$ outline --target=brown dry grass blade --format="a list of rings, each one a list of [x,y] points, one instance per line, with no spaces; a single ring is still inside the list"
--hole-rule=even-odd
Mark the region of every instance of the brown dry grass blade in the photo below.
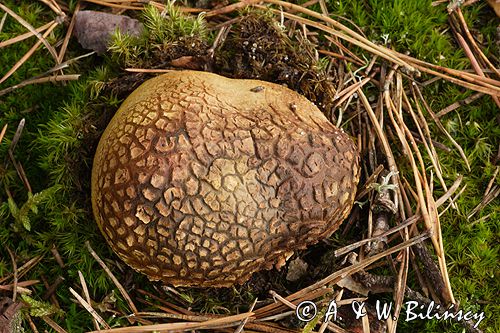
[[[108,7],[121,9],[132,10],[142,10],[143,8],[143,6],[135,6],[125,5],[118,3],[105,1],[97,0],[84,0],[82,1],[92,3]]]
[[[26,80],[20,83],[2,90],[0,90],[0,96],[2,96],[11,92],[17,89],[27,86],[27,85],[45,83],[50,82],[54,82],[73,81],[78,80],[80,76],[80,74],[71,74],[67,75],[56,75],[45,77],[34,79],[32,79]]]
[[[90,296],[85,279],[81,271],[78,271],[78,273],[82,287],[86,302],[87,302],[92,310],[91,304],[92,304]],[[104,320],[96,313],[97,318],[96,319],[94,314],[92,314],[94,323],[96,330],[99,330],[100,328],[98,324],[99,322],[103,322]],[[110,328],[109,327],[106,322],[104,322],[103,327],[108,328]]]
[[[33,26],[32,26],[26,21],[9,8],[1,3],[0,4],[0,9],[4,10],[7,13],[15,19],[22,25],[26,28],[42,42],[53,57],[57,64],[58,60],[57,54],[53,47],[48,42],[45,35],[40,35]]]
[[[1,143],[3,139],[5,134],[8,127],[8,124],[5,124],[0,133],[0,143]]]
[[[58,15],[65,15],[61,8],[55,0],[37,0],[45,4],[50,8]]]
[[[42,41],[38,40],[32,48],[20,59],[18,61],[0,80],[0,84],[4,82],[6,80],[20,67],[27,61],[36,50],[42,43]],[[42,36],[45,39],[54,29],[58,24],[58,23],[54,21],[53,20],[51,25],[45,32]]]
[[[19,279],[40,262],[43,258],[43,256],[39,255],[40,256],[36,256],[28,261],[22,266],[18,269],[18,279]],[[4,277],[0,278],[0,283],[2,283],[12,278],[14,274],[10,273],[12,274],[9,274]]]
[[[67,47],[69,43],[70,38],[73,32],[74,27],[76,23],[76,17],[80,9],[80,2],[78,2],[72,15],[71,21],[69,26],[58,56],[58,60],[60,64],[63,60],[66,53]]]
[[[95,320],[105,328],[110,330],[110,327],[99,315],[86,300],[77,293],[74,289],[70,287],[69,289],[72,294],[78,301],[92,316],[94,320]],[[96,328],[99,330],[99,327]]]
[[[99,264],[104,270],[116,286],[126,301],[133,313],[137,313],[138,311],[134,303],[129,295],[126,291],[125,289],[114,275],[107,266],[92,248],[89,242],[87,241],[86,240],[85,244],[90,253]]]
[[[42,320],[55,330],[58,333],[69,333],[50,318],[51,317],[46,316],[42,316]]]
[[[22,34],[2,42],[0,42],[0,48],[2,48],[13,44],[22,41],[31,37],[35,36],[32,32],[28,32],[23,34]],[[36,29],[37,32],[40,33],[44,31],[50,27],[52,23],[53,22],[50,22]]]
[[[185,322],[175,323],[157,324],[132,327],[115,328],[89,332],[90,333],[103,333],[107,332],[112,333],[125,333],[148,332],[165,332],[172,331],[176,332],[189,331],[201,329],[217,328],[235,326],[239,325],[241,321],[254,316],[254,313],[250,312],[242,314],[213,319],[201,322]]]

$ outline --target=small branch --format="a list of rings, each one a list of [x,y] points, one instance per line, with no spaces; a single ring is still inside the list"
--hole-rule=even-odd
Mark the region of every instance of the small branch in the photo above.
[[[41,35],[30,24],[21,17],[7,7],[1,3],[0,4],[0,8],[10,15],[26,28],[40,40],[45,46],[56,62],[57,63],[58,63],[58,59],[57,54],[53,47],[50,45],[46,39],[46,35]]]
[[[24,40],[34,36],[35,35],[31,32],[27,32],[27,33],[22,34],[2,42],[0,42],[0,48],[2,48],[13,44]],[[37,32],[40,33],[44,31],[50,27],[52,23],[53,22],[50,22],[36,29]]]
[[[138,311],[132,300],[124,288],[118,280],[96,253],[92,248],[90,245],[89,241],[86,241],[85,244],[90,253],[99,264],[104,270],[113,282],[117,287],[122,295],[125,299],[133,313],[137,313]]]
[[[4,82],[6,80],[20,67],[27,61],[38,48],[42,43],[42,41],[38,40],[28,52],[22,57],[18,61],[0,80],[0,84]],[[51,25],[45,32],[42,36],[45,39],[55,28],[58,24],[58,23],[54,21],[53,20]]]
[[[67,75],[56,75],[45,77],[34,79],[29,79],[8,88],[1,90],[0,91],[0,97],[20,88],[33,84],[37,84],[50,82],[73,81],[78,80],[80,76],[80,74],[71,74]]]
[[[69,290],[76,298],[81,305],[91,314],[93,318],[99,322],[104,328],[109,329],[110,329],[110,327],[97,313],[91,306],[88,302],[83,299],[74,289],[70,287]],[[97,330],[99,331],[99,327]]]

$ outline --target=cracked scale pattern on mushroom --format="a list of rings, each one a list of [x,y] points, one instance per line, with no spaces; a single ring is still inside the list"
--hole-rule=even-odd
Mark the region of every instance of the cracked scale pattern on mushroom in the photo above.
[[[260,81],[230,79],[204,72],[184,71],[166,74],[147,81],[127,98],[104,132],[96,153],[92,175],[92,200],[95,218],[108,243],[127,264],[152,279],[176,285],[211,286],[226,286],[246,281],[253,272],[283,264],[290,252],[317,242],[335,231],[352,208],[359,176],[359,158],[356,147],[349,137],[330,123],[313,104],[298,94],[282,86]]]

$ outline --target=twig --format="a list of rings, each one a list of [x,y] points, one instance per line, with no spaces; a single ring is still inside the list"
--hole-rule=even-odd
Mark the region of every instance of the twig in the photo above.
[[[54,243],[51,248],[51,252],[56,260],[56,261],[61,268],[64,268],[65,266],[63,261]]]
[[[293,301],[298,304],[302,301],[309,300],[313,300],[324,296],[332,293],[333,288],[323,286],[312,291],[303,293],[299,298]],[[255,310],[255,315],[257,319],[269,316],[277,313],[282,310],[288,308],[284,305],[275,303],[272,303]]]
[[[89,241],[86,241],[85,244],[90,253],[99,264],[104,270],[113,282],[117,287],[122,295],[125,299],[133,313],[137,313],[138,311],[132,300],[124,288],[109,269],[106,265],[100,258],[90,245]]]
[[[8,252],[12,263],[13,269],[13,293],[12,300],[15,304],[17,297],[17,293],[18,275],[18,271],[16,262],[14,254],[12,252],[9,247],[6,247],[6,248]]]
[[[308,25],[327,32],[332,35],[345,40],[385,59],[409,69],[409,71],[413,71],[413,67],[404,61],[393,56],[392,52],[379,46],[364,38],[358,34],[334,20],[323,16],[323,15],[308,9],[303,8],[303,7],[282,1],[276,0],[265,0],[265,2],[279,5],[292,10],[296,10],[300,12],[325,21],[333,25],[337,30],[308,19],[292,14],[285,12],[282,14],[288,18],[296,21],[300,23]],[[270,10],[276,13],[279,12],[274,9]]]
[[[64,14],[58,4],[54,1],[42,0],[37,0],[41,2],[42,2],[48,6],[50,8],[57,14],[60,15]]]
[[[278,313],[278,314],[262,318],[259,318],[258,321],[271,321],[280,320],[291,315],[295,314],[295,311],[285,311],[287,312]]]
[[[417,222],[421,219],[421,215],[414,215],[403,222],[383,233],[374,237],[363,239],[357,242],[348,245],[334,251],[335,257],[339,257],[358,248],[363,245],[386,237],[407,227],[412,225]]]
[[[251,5],[254,4],[261,2],[261,0],[242,0],[238,2],[224,7],[223,7],[212,10],[206,13],[205,17],[209,17],[226,14],[237,10]]]
[[[474,70],[475,70],[478,75],[484,78],[486,77],[476,59],[472,51],[467,44],[464,38],[457,32],[456,35],[460,45],[461,45],[470,61]],[[492,96],[492,97],[494,101],[500,109],[500,101],[497,96]]]
[[[150,69],[132,68],[126,68],[125,71],[135,73],[168,73],[173,71],[175,70],[169,69]]]
[[[29,193],[32,193],[32,189],[29,181],[23,168],[21,163],[18,163],[14,156],[14,151],[10,149],[8,153],[11,161],[14,166],[15,169],[18,176],[22,181],[26,189]]]
[[[414,84],[410,87],[416,91],[426,110],[431,116],[434,121],[443,134],[449,139],[456,148],[464,161],[469,172],[471,169],[469,162],[462,148],[454,139],[445,128],[442,124],[440,120],[432,110],[425,100],[418,86]],[[415,102],[417,102],[416,96],[414,95]]]
[[[96,53],[93,51],[88,53],[87,53],[68,60],[57,65],[45,72],[39,75],[32,78],[33,79],[44,77],[61,69],[67,68],[69,65],[83,58],[88,57]]]
[[[378,165],[376,169],[373,172],[366,180],[363,189],[359,190],[356,196],[355,200],[358,201],[371,191],[373,190],[372,184],[374,184],[378,178],[379,174],[384,170],[384,166],[382,165]]]
[[[500,166],[497,166],[495,169],[494,173],[488,184],[486,189],[484,193],[485,196],[490,193],[490,191],[493,185],[500,170]]]
[[[49,284],[46,277],[42,274],[41,277],[44,286],[47,290],[46,294],[48,295],[47,299],[43,299],[46,300],[50,298],[51,303],[59,309],[60,309],[60,307],[59,303],[54,295],[54,293],[57,287],[56,283],[58,283],[56,280],[52,287]]]
[[[47,290],[46,291],[42,297],[43,300],[48,300],[48,299],[53,297],[59,285],[65,280],[64,277],[60,276],[58,276],[52,284],[53,285],[48,285],[48,282],[46,285]],[[53,298],[52,300],[54,304],[58,305],[57,299]],[[46,279],[43,280],[45,280],[44,283],[45,285]]]
[[[26,62],[42,43],[39,39],[33,46],[24,56],[20,58],[16,64],[0,79],[0,84],[4,82],[6,80],[21,66]],[[44,38],[48,36],[54,29],[58,24],[58,23],[54,21],[53,20],[51,25],[45,32],[42,36]]]
[[[143,332],[166,331],[174,331],[176,332],[189,331],[193,330],[225,327],[238,325],[241,321],[254,315],[252,312],[242,314],[207,320],[207,321],[193,323],[189,322],[172,323],[162,324],[146,325],[138,327],[128,327],[108,329],[97,331],[93,331],[88,333],[128,333]]]
[[[206,316],[198,315],[192,315],[176,314],[160,312],[139,312],[136,314],[132,314],[127,318],[152,318],[173,319],[189,321],[193,321],[200,322],[216,318],[220,318],[224,316],[218,315],[204,315]],[[152,303],[140,298],[136,299],[144,304],[151,305],[156,305]],[[163,307],[161,307],[160,310],[163,310]]]
[[[441,197],[436,200],[436,207],[438,208],[446,201],[450,198],[459,187],[463,179],[463,177],[464,176],[460,175],[459,176],[455,181],[454,183],[446,193]]]
[[[27,293],[28,294],[32,293],[31,292],[31,290],[25,288],[39,283],[41,281],[37,280],[26,280],[28,281],[23,281],[17,282],[17,289]],[[10,284],[4,285],[0,285],[0,290],[13,290],[14,288],[14,283]]]
[[[1,20],[0,21],[0,34],[2,31],[7,17],[7,13],[3,13],[5,14],[3,15]]]
[[[44,256],[39,255],[31,259],[18,269],[18,279],[19,279],[23,276],[32,268],[37,264],[40,262],[43,257]],[[8,280],[13,277],[12,273],[0,279],[0,283],[2,283]]]
[[[450,199],[450,202],[439,214],[440,217],[448,210],[450,206],[454,204],[459,197],[460,197],[467,187],[467,185],[466,183],[454,197]]]
[[[430,160],[442,187],[443,187],[444,191],[449,191],[443,177],[438,155],[434,147],[433,141],[431,138],[430,130],[426,120],[421,110],[419,103],[415,101],[417,109],[418,117],[415,113],[405,92],[404,91],[403,96],[406,107],[410,114],[418,131]],[[410,131],[411,139],[416,140],[413,137],[413,132]],[[455,205],[452,206],[456,209]],[[425,130],[425,136],[423,135]]]
[[[364,259],[358,263],[344,268],[337,271],[311,285],[296,292],[286,297],[286,301],[292,302],[300,299],[303,295],[319,289],[326,285],[334,283],[358,271],[387,256],[400,251],[406,248],[421,242],[429,237],[429,233],[425,232],[421,234],[375,255]],[[276,303],[275,303],[265,307],[267,312],[276,307]],[[259,309],[258,311],[263,309]]]
[[[482,51],[476,42],[469,30],[460,8],[459,7],[455,13],[464,31],[466,36],[471,44],[473,48],[480,57],[483,60],[493,73],[495,73],[499,78],[500,76],[500,72],[490,61]]]
[[[333,101],[337,101],[335,100],[340,99],[334,106],[334,108],[336,108],[341,105],[344,101],[356,92],[356,90],[360,89],[367,83],[371,80],[371,76],[353,84],[341,91],[334,97]]]
[[[482,93],[476,93],[472,95],[461,101],[458,101],[453,103],[436,113],[436,118],[440,118],[449,113],[455,110],[461,106],[463,105],[467,105],[485,95]]]
[[[440,66],[425,62],[400,53],[398,53],[399,56],[412,62],[413,66],[420,71],[433,75],[469,89],[495,96],[500,96],[500,82],[498,81],[480,77],[469,73],[465,71],[461,71]],[[436,71],[439,70],[449,73],[446,74]],[[449,74],[457,76],[458,78],[453,77],[449,75]],[[462,79],[466,80],[468,81],[463,81]]]
[[[29,38],[34,36],[35,35],[31,32],[27,32],[27,33],[22,34],[12,38],[5,41],[0,42],[0,48],[2,48],[13,44]],[[40,33],[44,31],[51,26],[52,22],[50,22],[36,29],[37,32]]]
[[[34,79],[29,79],[22,82],[13,86],[0,90],[0,96],[2,96],[11,92],[17,89],[33,84],[37,84],[51,82],[74,81],[79,79],[80,75],[81,74],[73,74],[65,75],[67,74],[63,75],[56,75],[45,77]]]
[[[88,302],[83,299],[74,289],[70,287],[69,290],[76,298],[81,305],[91,314],[94,319],[94,320],[98,321],[101,325],[107,329],[110,329],[110,327],[97,313],[91,306]],[[99,328],[96,329],[99,331]]]
[[[0,132],[0,143],[1,143],[3,139],[5,134],[8,127],[8,124],[5,124]]]
[[[56,332],[61,333],[69,333],[65,330],[50,318],[51,317],[45,316],[41,316],[42,320],[55,330]]]
[[[162,310],[166,312],[174,314],[195,315],[195,313],[186,309],[185,308],[171,303],[164,300],[164,297],[160,297],[156,295],[138,288],[136,291],[153,299],[165,305],[161,307]],[[155,304],[155,306],[157,306],[158,307],[159,306]]]
[[[103,1],[97,0],[83,0],[83,1],[96,4],[114,8],[124,9],[137,10],[142,10],[143,8],[143,6],[137,7],[139,6],[133,6],[117,4],[117,3]]]
[[[362,90],[358,88],[358,93],[372,124],[376,134],[382,145],[383,150],[385,154],[389,168],[390,173],[393,175],[393,185],[397,184],[399,179],[398,170],[395,160],[394,156],[391,149],[387,138],[378,119],[369,103],[369,102]],[[397,200],[395,205],[399,205]],[[398,193],[400,188],[397,188]]]
[[[46,35],[40,35],[33,26],[32,26],[26,21],[21,17],[7,7],[1,3],[0,4],[0,8],[10,15],[26,28],[40,40],[45,46],[56,62],[57,63],[59,62],[57,56],[57,54],[53,47],[50,45],[46,39]]]
[[[500,186],[496,185],[495,185],[488,194],[487,194],[483,197],[481,201],[470,213],[467,217],[467,219],[471,219],[477,212],[486,206],[500,195]]]
[[[13,138],[10,146],[8,150],[8,154],[11,161],[14,166],[19,177],[22,181],[28,192],[32,193],[32,189],[28,179],[21,164],[17,162],[15,158],[14,153],[16,147],[25,125],[25,117],[19,123],[15,134]]]
[[[452,149],[447,146],[446,145],[431,138],[430,141],[431,143],[432,141],[432,145],[441,150],[442,150],[447,153],[452,152]],[[420,135],[420,134],[411,130],[411,132],[417,142],[421,143],[425,142],[424,141]]]
[[[24,316],[28,321],[28,323],[30,327],[33,332],[34,333],[39,333],[39,332],[31,317],[27,311],[26,313],[25,311]]]
[[[238,333],[242,332],[243,329],[245,325],[248,321],[249,317],[246,317],[236,329],[234,333]],[[252,312],[256,304],[258,299],[256,297],[255,299],[251,306],[249,310],[249,312]]]
[[[91,306],[91,300],[87,285],[84,277],[80,270],[78,273],[83,292],[87,303],[93,311],[93,309]],[[100,322],[105,322],[94,310],[92,314],[94,323],[96,330],[99,330],[100,328],[98,324]],[[95,316],[97,316],[102,319],[99,319],[95,318]],[[107,325],[103,325],[104,328]]]
[[[298,307],[294,304],[290,302],[286,299],[281,296],[277,293],[275,291],[271,290],[269,293],[276,299],[283,304],[288,307],[294,310]],[[346,331],[342,329],[338,326],[333,323],[329,322],[326,322],[326,326],[328,327],[332,326],[331,330],[335,332],[338,332],[347,333]]]
[[[439,218],[435,207],[435,203],[427,183],[425,172],[420,173],[417,166],[415,159],[411,151],[412,147],[422,170],[425,170],[423,159],[414,140],[412,140],[411,135],[399,112],[396,110],[387,90],[384,94],[389,113],[399,138],[406,151],[408,152],[408,157],[413,171],[420,209],[422,215],[427,229],[431,231],[431,238],[439,263],[442,276],[445,283],[447,294],[444,295],[446,299],[452,303],[455,303],[447,271],[440,227]],[[410,143],[406,140],[405,135],[409,137]],[[396,116],[397,122],[394,119]]]
[[[75,25],[76,23],[76,17],[80,9],[80,2],[78,2],[72,15],[72,18],[65,37],[63,43],[61,47],[58,56],[58,60],[60,64],[63,61],[67,48],[70,39]]]
[[[333,58],[337,58],[342,60],[346,60],[352,63],[359,65],[363,65],[363,63],[359,63],[356,59],[337,53],[326,50],[319,50],[317,51],[321,54],[327,55]]]

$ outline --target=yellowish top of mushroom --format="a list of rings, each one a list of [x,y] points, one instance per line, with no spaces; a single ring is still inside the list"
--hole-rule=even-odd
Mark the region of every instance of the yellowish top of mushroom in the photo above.
[[[156,77],[145,82],[126,99],[104,132],[96,152],[92,173],[92,201],[95,218],[108,243],[125,262],[151,279],[176,285],[195,286],[226,286],[246,281],[254,272],[283,263],[287,253],[317,242],[333,233],[348,214],[353,203],[359,178],[359,156],[353,141],[342,131],[331,124],[317,108],[304,97],[282,86],[262,81],[230,79],[206,72],[178,71]]]

